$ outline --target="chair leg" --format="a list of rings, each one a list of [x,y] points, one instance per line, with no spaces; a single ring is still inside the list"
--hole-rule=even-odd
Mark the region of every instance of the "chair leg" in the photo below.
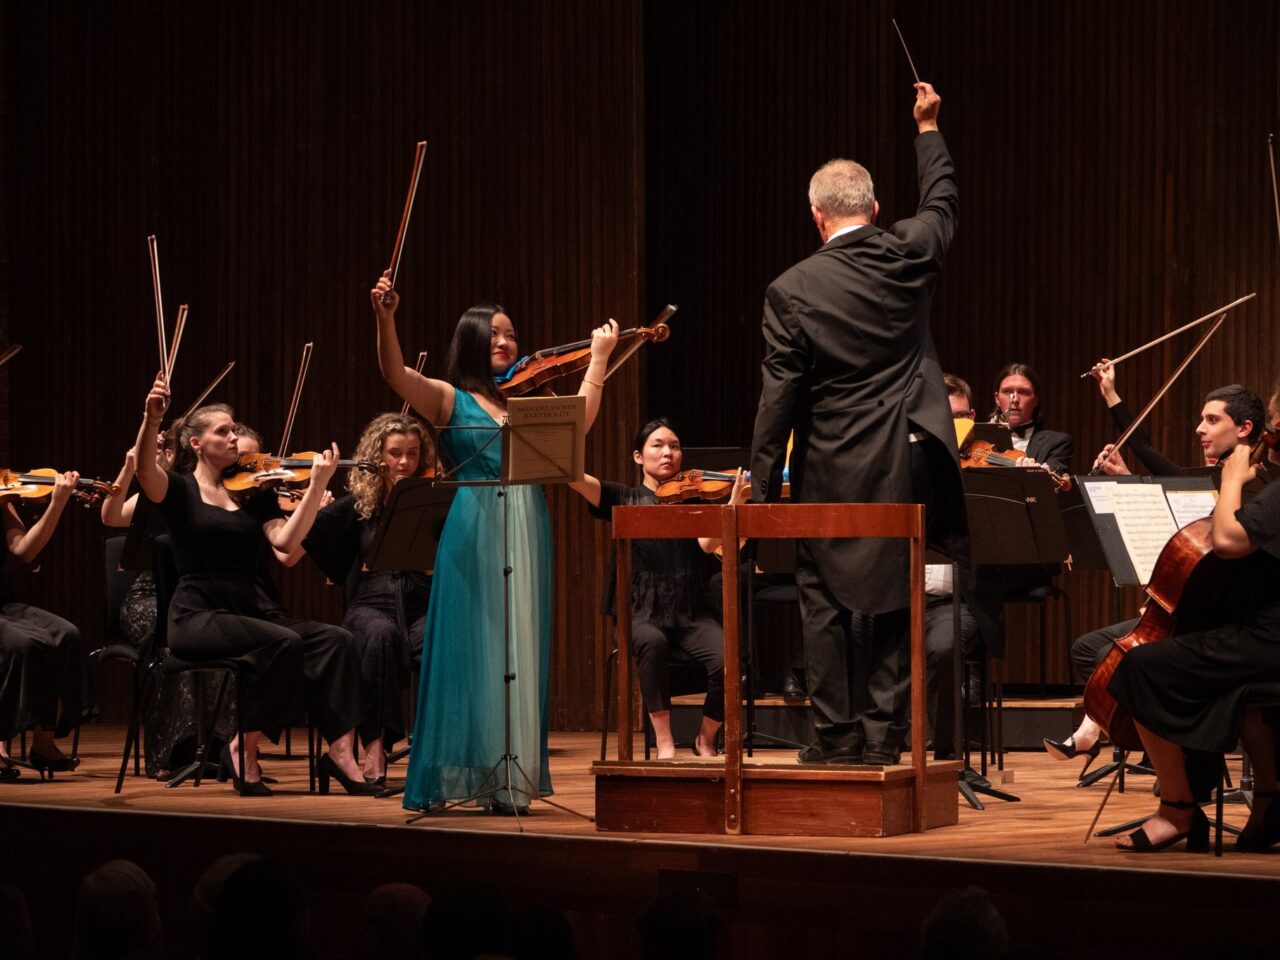
[[[120,767],[114,791],[115,795],[120,793],[127,770],[131,748],[135,751],[135,777],[136,771],[137,756],[140,752],[137,748],[138,744],[141,704],[141,697],[139,669],[135,666],[132,687],[133,694],[130,710],[130,715]]]
[[[1047,598],[1039,604],[1039,680],[1040,696],[1043,700],[1047,695]]]
[[[307,728],[308,754],[309,780],[309,792],[316,793],[316,761],[317,737],[313,726],[308,717]]]
[[[245,703],[246,675],[238,671],[235,676],[236,682],[236,733],[238,744],[238,762],[242,783],[246,774],[245,714]],[[224,677],[223,686],[227,683],[228,678]],[[222,695],[220,691],[219,700],[220,705]],[[199,781],[197,773],[197,786]],[[219,711],[215,711],[215,717]]]
[[[210,745],[216,730],[217,720],[221,713],[225,698],[226,690],[231,677],[231,672],[223,672],[216,697],[213,711],[207,723],[200,716],[197,726],[199,731],[197,746],[194,786],[199,787],[202,779]],[[244,773],[243,746],[243,738],[240,738],[241,755],[239,768],[242,778]],[[237,681],[237,703],[239,703],[242,685]],[[237,716],[237,725],[242,721]],[[198,685],[200,681],[198,675],[196,681]]]
[[[285,760],[292,759],[291,726],[286,726],[284,732]]]

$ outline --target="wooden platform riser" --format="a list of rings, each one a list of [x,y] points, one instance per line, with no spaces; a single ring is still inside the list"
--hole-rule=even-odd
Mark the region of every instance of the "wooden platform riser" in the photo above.
[[[884,837],[907,833],[912,830],[913,792],[910,778],[853,782],[819,779],[807,780],[793,773],[785,779],[754,779],[744,771],[742,807],[743,833],[760,835],[830,837]],[[666,778],[649,775],[609,774],[596,777],[596,823],[601,831],[659,833],[724,833],[724,782],[719,778],[692,779],[687,776]],[[925,817],[926,830],[957,824],[959,817],[955,763],[930,766]]]

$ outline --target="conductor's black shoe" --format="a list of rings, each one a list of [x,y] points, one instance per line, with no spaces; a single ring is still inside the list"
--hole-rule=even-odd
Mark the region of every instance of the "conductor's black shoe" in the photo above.
[[[803,684],[794,673],[788,673],[783,681],[781,693],[784,700],[791,701],[803,701],[808,697]]]
[[[800,763],[809,765],[832,764],[858,764],[863,762],[863,752],[861,748],[854,746],[827,746],[819,741],[815,741],[798,752],[797,758]]]
[[[886,766],[897,765],[900,761],[901,751],[886,745],[868,742],[863,751],[862,762],[866,764]]]

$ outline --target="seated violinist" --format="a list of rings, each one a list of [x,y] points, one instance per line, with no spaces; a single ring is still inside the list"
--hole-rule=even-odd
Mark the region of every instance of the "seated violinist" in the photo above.
[[[19,601],[5,577],[0,574],[0,782],[16,780],[21,773],[6,751],[8,741],[23,731],[33,732],[27,763],[41,775],[76,769],[79,759],[62,754],[54,738],[65,736],[81,723],[88,701],[88,658],[81,634],[73,624],[47,611]],[[0,504],[7,553],[30,565],[48,542],[77,487],[78,473],[58,473],[43,514],[28,528],[9,497]]]
[[[1225,753],[1241,741],[1252,762],[1256,787],[1249,821],[1235,843],[1239,850],[1261,850],[1280,842],[1280,784],[1277,780],[1277,736],[1271,718],[1246,708],[1250,685],[1280,681],[1280,502],[1280,484],[1269,484],[1251,501],[1242,505],[1242,489],[1256,476],[1258,467],[1250,462],[1250,449],[1241,443],[1223,460],[1219,496],[1211,518],[1211,545],[1214,556],[1230,563],[1217,604],[1219,624],[1136,647],[1123,656],[1106,690],[1133,719],[1161,783],[1160,807],[1141,829],[1117,840],[1118,848],[1140,852],[1160,850],[1186,839],[1189,853],[1208,850],[1209,825],[1191,790],[1183,750]],[[1280,377],[1269,403],[1273,420],[1280,419]]]
[[[707,585],[715,566],[706,558],[720,546],[719,538],[632,540],[632,575],[630,609],[633,647],[642,695],[655,735],[658,759],[673,759],[677,753],[671,731],[668,650],[679,647],[706,670],[708,687],[700,730],[692,748],[696,756],[714,756],[716,740],[724,715],[723,688],[723,631],[708,602]],[[587,475],[582,482],[571,484],[591,505],[591,514],[599,519],[611,520],[613,506],[658,504],[657,489],[682,471],[683,455],[679,439],[667,419],[656,419],[646,424],[635,437],[632,459],[642,470],[642,484],[632,487]],[[612,562],[604,589],[606,613],[618,615],[614,593],[615,578]],[[744,503],[749,495],[749,486],[739,472],[732,486],[730,503]]]
[[[1014,449],[1024,454],[1024,458],[1018,461],[1019,466],[1042,466],[1059,473],[1069,471],[1073,452],[1073,438],[1067,433],[1046,428],[1039,380],[1033,369],[1027,364],[1014,362],[1004,367],[996,377],[992,421],[1007,424],[1012,432]]]
[[[1074,443],[1069,433],[1047,429],[1039,380],[1034,370],[1025,363],[1011,363],[1001,370],[995,379],[994,405],[990,421],[1007,424],[1013,435],[1013,446],[1022,456],[1013,465],[1023,467],[1040,467],[1058,473],[1069,473]],[[988,655],[996,657],[1004,656],[1004,605],[1007,599],[1018,599],[1029,591],[1049,584],[1060,571],[1059,564],[1043,565],[987,565],[974,567],[967,599],[977,621],[983,645]]]
[[[1237,384],[1216,388],[1207,394],[1195,433],[1202,450],[1205,465],[1210,465],[1229,455],[1238,443],[1251,445],[1259,439],[1264,423],[1263,404],[1256,394]],[[1095,666],[1107,656],[1114,641],[1130,633],[1139,622],[1134,618],[1080,636],[1072,643],[1071,658],[1078,680],[1086,683]],[[1099,754],[1102,732],[1095,720],[1086,714],[1071,736],[1062,741],[1045,738],[1043,744],[1047,752],[1059,760],[1066,760],[1086,754],[1091,762]],[[1137,430],[1130,437],[1128,447],[1156,476],[1176,476],[1188,470],[1154,449],[1143,431]],[[1104,359],[1095,374],[1100,391],[1122,432],[1133,422],[1115,388],[1115,368]],[[1128,475],[1130,471],[1113,445],[1109,444],[1099,453],[1094,465],[1108,475]]]

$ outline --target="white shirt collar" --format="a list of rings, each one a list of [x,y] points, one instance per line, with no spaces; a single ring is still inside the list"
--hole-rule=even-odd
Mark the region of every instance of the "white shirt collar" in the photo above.
[[[857,230],[867,225],[865,224],[854,224],[839,229],[830,236],[826,242],[829,243],[841,236]]]

